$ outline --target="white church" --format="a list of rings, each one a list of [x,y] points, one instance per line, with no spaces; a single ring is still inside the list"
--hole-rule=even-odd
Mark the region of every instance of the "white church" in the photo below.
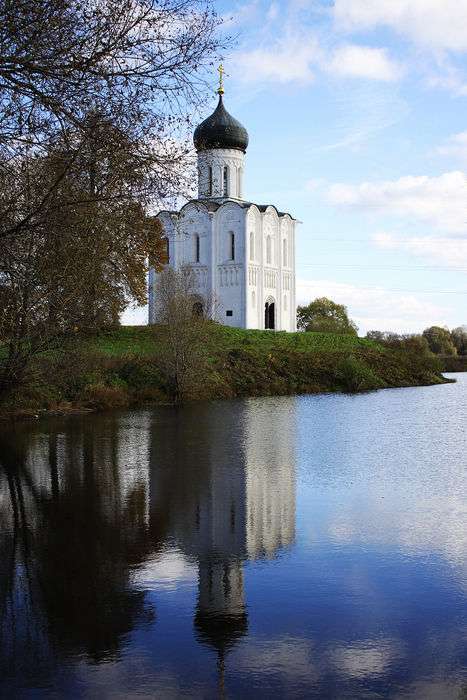
[[[219,100],[215,111],[195,129],[194,138],[198,164],[198,198],[187,202],[178,212],[162,211],[157,215],[163,226],[167,249],[167,264],[177,269],[188,268],[192,270],[199,302],[215,300],[216,320],[225,325],[253,329],[296,331],[295,267],[295,229],[297,222],[290,214],[278,211],[274,205],[254,204],[244,199],[243,182],[246,152],[249,140],[247,130],[226,111],[223,102],[222,66],[220,68]],[[157,294],[157,272],[152,268],[149,273],[149,323],[158,323]]]

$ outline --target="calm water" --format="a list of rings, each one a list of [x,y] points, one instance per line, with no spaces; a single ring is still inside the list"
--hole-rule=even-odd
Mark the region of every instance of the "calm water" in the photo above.
[[[255,399],[188,406],[177,411],[167,408],[53,420],[2,431],[0,447],[0,696],[7,698],[342,698],[466,699],[467,690],[467,374],[463,374],[455,385],[388,391],[357,396],[335,395]]]

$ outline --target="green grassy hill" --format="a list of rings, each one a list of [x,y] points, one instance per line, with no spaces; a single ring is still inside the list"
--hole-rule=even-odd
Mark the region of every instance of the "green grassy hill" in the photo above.
[[[215,353],[250,346],[260,351],[269,350],[293,350],[299,352],[310,352],[351,351],[357,348],[380,348],[375,342],[349,335],[335,335],[328,333],[297,333],[277,332],[231,328],[214,323],[208,323],[209,331],[207,335],[207,343],[210,352]],[[159,338],[164,328],[149,326],[123,326],[118,328],[106,331],[88,341],[88,347],[109,357],[120,357],[130,354],[142,356],[154,355],[157,351]]]
[[[185,398],[189,400],[339,391],[354,392],[390,387],[426,385],[444,381],[437,358],[406,349],[391,349],[359,337],[321,333],[293,333],[247,330],[224,327],[214,323],[205,323],[201,349],[203,368],[195,378]],[[144,326],[109,329],[94,336],[76,335],[63,346],[36,359],[28,383],[10,401],[8,410],[72,410],[77,407],[99,409],[149,402],[167,402],[171,400],[170,386],[160,357],[165,328]]]

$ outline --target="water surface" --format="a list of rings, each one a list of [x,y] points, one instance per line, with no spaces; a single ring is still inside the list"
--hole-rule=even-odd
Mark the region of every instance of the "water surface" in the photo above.
[[[338,698],[466,699],[467,691],[467,374],[458,374],[458,384],[378,392],[355,396],[333,395],[252,399],[42,421],[3,430],[0,439],[0,696],[8,698]]]

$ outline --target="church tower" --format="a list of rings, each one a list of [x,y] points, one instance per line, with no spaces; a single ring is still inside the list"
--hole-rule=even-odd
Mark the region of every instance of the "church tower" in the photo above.
[[[198,198],[187,202],[179,212],[163,211],[158,216],[162,224],[167,242],[168,264],[177,269],[188,268],[192,271],[195,282],[194,306],[213,304],[216,310],[216,319],[221,323],[236,327],[292,331],[296,330],[295,269],[295,229],[297,221],[289,214],[278,211],[274,205],[255,204],[245,200],[243,184],[246,151],[250,140],[246,128],[226,110],[224,104],[223,67],[219,67],[218,103],[213,113],[196,128],[193,139],[197,154],[198,176]],[[157,305],[157,273],[151,268],[149,276],[149,323],[157,323],[159,315]]]
[[[222,201],[229,198],[238,200],[242,200],[244,163],[245,155],[249,140],[247,131],[241,124],[228,113],[223,104],[223,69],[220,65],[220,84],[217,92],[219,96],[218,104],[213,114],[200,124],[194,132],[194,144],[197,152],[198,168],[198,197]]]

